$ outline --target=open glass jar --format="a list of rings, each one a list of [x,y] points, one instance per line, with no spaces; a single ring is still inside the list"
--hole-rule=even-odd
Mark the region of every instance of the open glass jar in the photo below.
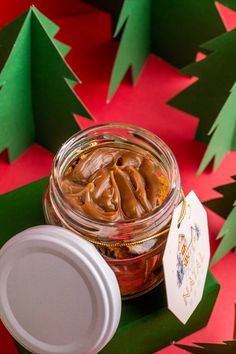
[[[155,135],[139,127],[118,123],[98,125],[79,132],[70,138],[61,148],[55,157],[48,186],[44,198],[44,210],[46,223],[59,226],[69,229],[79,236],[93,243],[115,273],[120,289],[123,298],[130,298],[147,292],[157,285],[163,280],[162,259],[168,233],[167,229],[170,222],[174,209],[180,201],[181,197],[180,177],[178,167],[174,156],[166,144]],[[157,173],[165,179],[168,192],[162,202],[148,213],[139,217],[123,220],[102,220],[85,213],[79,209],[66,197],[63,187],[63,179],[67,170],[82,156],[87,156],[92,150],[104,148],[127,151],[142,156],[149,156],[155,163]]]

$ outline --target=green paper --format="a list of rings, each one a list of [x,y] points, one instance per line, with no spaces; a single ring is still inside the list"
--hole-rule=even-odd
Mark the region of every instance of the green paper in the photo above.
[[[236,4],[235,0],[217,0],[217,2],[218,2],[227,7],[228,7],[233,10],[236,11]]]
[[[132,353],[139,354],[151,354],[178,340],[192,333],[206,325],[208,321],[219,291],[219,285],[209,271],[208,273],[203,297],[200,303],[186,324],[183,324],[167,309],[165,288],[164,283],[149,293],[139,298],[123,302],[122,307],[122,312],[120,324],[115,335],[105,348],[101,352],[101,354],[113,354],[117,353],[128,354]]]
[[[108,98],[112,97],[130,66],[132,70],[132,81],[135,82],[140,73],[149,53],[155,53],[174,65],[178,67],[182,67],[194,61],[200,44],[225,32],[225,27],[217,10],[214,1],[210,0],[199,1],[193,0],[125,0],[121,11],[115,33],[116,37],[123,27],[123,32],[113,68],[109,89]],[[101,0],[97,2],[99,4]]]
[[[215,170],[219,165],[223,159],[226,153],[231,150],[236,150],[236,85],[235,83],[232,89],[231,88],[230,94],[214,123],[209,133],[213,135],[212,136],[208,146],[197,173],[198,174],[202,173],[204,169],[208,166],[212,159],[214,159],[213,169]]]
[[[178,68],[181,68],[189,64],[195,60],[199,45],[225,32],[225,28],[224,25],[213,0],[152,0],[152,52],[166,60]]]
[[[1,50],[0,61],[0,152],[8,148],[9,160],[13,161],[21,154],[35,141],[55,153],[64,141],[80,129],[74,118],[72,114],[80,114],[87,118],[92,119],[90,114],[75,94],[72,89],[78,79],[66,63],[64,59],[70,48],[53,38],[60,28],[32,6],[28,11],[0,31],[0,46]]]
[[[125,0],[121,12],[117,25],[114,36],[118,35],[123,27],[124,27],[120,43],[113,68],[108,95],[108,100],[112,97],[130,67],[131,69],[132,77],[132,81],[135,82],[140,73],[141,70],[151,49],[150,36],[150,12],[151,0]]]
[[[185,345],[180,344],[176,344],[176,346],[191,353],[196,354],[206,353],[211,354],[223,354],[221,353],[228,354],[235,354],[236,352],[236,341],[225,341],[221,344],[211,343],[193,343],[199,346],[198,347]]]
[[[47,184],[48,178],[44,178],[42,179],[2,195],[0,195],[0,248],[13,236],[27,228],[34,226],[45,224],[42,207],[42,203],[43,193],[45,189]]]
[[[196,82],[173,98],[169,102],[170,105],[174,107],[182,110],[200,119],[196,135],[196,138],[203,142],[208,142],[209,138],[208,133],[216,118],[227,100],[230,90],[236,80],[236,68],[235,64],[236,58],[236,30],[233,30],[222,35],[202,45],[200,49],[206,54],[210,54],[206,58],[198,62],[196,62],[186,67],[182,71],[183,73],[190,76],[195,76],[199,78]]]
[[[217,249],[213,257],[211,264],[215,263],[219,260],[231,250],[236,247],[236,232],[235,234],[236,226],[236,176],[231,177],[235,180],[235,182],[228,184],[215,188],[215,190],[222,194],[223,198],[219,198],[203,203],[208,207],[221,216],[226,219],[224,224],[217,237],[217,239],[222,238],[222,240]]]
[[[222,238],[222,240],[215,253],[211,262],[211,264],[213,264],[217,262],[231,250],[236,247],[236,231],[235,233],[236,227],[236,202],[235,202],[232,210],[225,222],[217,237],[217,239]]]
[[[19,354],[31,354],[31,352],[30,352],[19,344],[19,343],[14,340],[17,350]]]
[[[165,287],[163,283],[149,293],[141,297],[123,302],[121,320],[117,331],[114,337],[102,351],[103,354],[112,354],[117,353],[128,354],[132,352],[136,354],[146,354],[162,348],[168,345],[172,342],[182,338],[206,325],[217,297],[219,290],[219,285],[209,271],[208,274],[203,296],[200,303],[185,326],[167,309]],[[0,228],[1,232],[0,247],[12,237],[16,234],[30,227],[44,224],[44,218],[42,210],[42,197],[47,184],[48,179],[45,178],[0,196]],[[20,354],[25,354],[29,352],[18,344],[17,345]]]
[[[236,175],[231,177],[235,181],[215,188],[213,189],[222,195],[224,197],[220,197],[203,203],[206,206],[225,219],[227,218],[231,211],[236,198]]]

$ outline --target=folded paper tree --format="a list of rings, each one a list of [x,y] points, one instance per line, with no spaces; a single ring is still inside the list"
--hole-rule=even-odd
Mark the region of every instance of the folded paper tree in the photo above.
[[[79,80],[66,63],[64,59],[70,48],[53,38],[59,28],[33,6],[30,9],[0,31],[0,152],[8,148],[9,160],[13,161],[35,141],[54,153],[66,139],[80,129],[74,118],[73,112],[92,119],[91,115],[74,93],[72,88]]]
[[[214,1],[210,0],[201,1],[191,0],[141,0],[137,1],[129,0],[124,0],[123,4],[115,32],[115,37],[122,32],[120,43],[113,68],[108,95],[109,100],[113,96],[128,69],[131,68],[132,76],[132,81],[135,82],[146,60],[149,53],[157,54],[172,64],[179,68],[184,66],[194,61],[200,44],[225,32],[225,27],[217,10]],[[111,10],[111,6],[105,6],[106,0],[97,0],[96,7],[102,1],[103,9],[106,8],[113,14],[117,13]],[[113,1],[115,7],[117,1]]]
[[[232,30],[202,45],[200,48],[203,53],[208,54],[206,58],[192,64],[182,69],[183,73],[189,76],[195,76],[199,79],[190,86],[169,101],[170,105],[199,118],[199,123],[196,135],[196,138],[203,142],[207,143],[209,139],[208,133],[229,96],[230,91],[236,80],[236,68],[235,64],[236,56],[236,30]],[[233,130],[235,126],[235,120],[233,114],[227,113],[228,124]],[[229,103],[233,109],[231,99],[227,105],[222,114],[226,115],[226,111],[228,112]],[[221,118],[219,115],[219,121],[215,124],[219,125]],[[233,89],[230,95],[233,95]]]
[[[215,170],[223,159],[226,153],[231,150],[236,150],[236,84],[234,84],[227,99],[215,121],[209,133],[212,135],[204,156],[198,170],[199,175],[208,165],[213,159],[214,161],[213,169]]]
[[[223,238],[215,253],[212,260],[212,264],[216,263],[220,259],[227,253],[232,249],[236,247],[236,232],[235,234],[236,226],[236,176],[233,176],[234,182],[229,184],[223,185],[214,189],[224,196],[204,203],[206,206],[218,214],[222,217],[226,219],[224,224],[217,237],[218,239]]]

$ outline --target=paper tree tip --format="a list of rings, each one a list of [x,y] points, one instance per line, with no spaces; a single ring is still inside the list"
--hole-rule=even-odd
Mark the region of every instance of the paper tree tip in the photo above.
[[[201,164],[195,175],[198,176],[200,176],[204,169],[201,167]]]

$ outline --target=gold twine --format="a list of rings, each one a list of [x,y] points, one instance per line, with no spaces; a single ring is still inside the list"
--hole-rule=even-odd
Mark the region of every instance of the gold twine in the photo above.
[[[119,240],[119,242],[115,241],[116,242],[109,242],[97,240],[83,235],[83,238],[92,243],[96,245],[107,247],[111,246],[114,247],[122,247],[127,246],[129,247],[141,244],[145,242],[149,241],[162,236],[170,230],[170,227],[168,227],[163,230],[155,234],[151,235],[139,240],[126,240],[128,241]],[[186,211],[186,199],[182,187],[181,189],[181,193],[183,205],[181,211],[181,213],[178,221],[178,225],[180,225],[185,215]],[[71,228],[66,225],[66,228]]]

